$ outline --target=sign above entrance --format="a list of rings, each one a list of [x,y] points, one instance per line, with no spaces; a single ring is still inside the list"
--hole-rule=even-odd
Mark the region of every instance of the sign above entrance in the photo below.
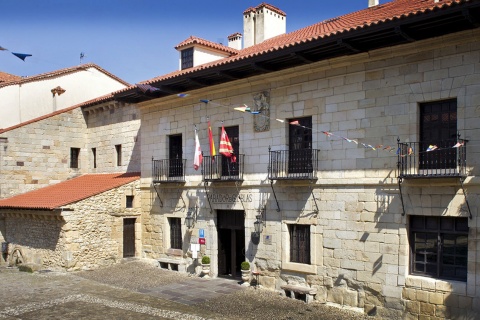
[[[214,193],[212,194],[208,194],[208,197],[212,203],[236,203],[236,202],[241,200],[243,202],[252,202],[253,200],[253,196],[251,193],[245,194],[228,194],[224,193],[222,194],[218,193]]]

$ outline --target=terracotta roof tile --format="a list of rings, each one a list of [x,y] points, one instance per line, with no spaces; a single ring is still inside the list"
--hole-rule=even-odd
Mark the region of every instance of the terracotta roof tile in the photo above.
[[[194,73],[198,71],[235,62],[241,60],[247,59],[267,53],[281,50],[285,48],[332,36],[341,33],[345,33],[349,31],[362,29],[374,25],[394,20],[408,18],[421,14],[452,6],[456,4],[469,2],[472,0],[445,0],[435,3],[434,0],[393,0],[393,1],[334,18],[326,20],[304,28],[268,39],[261,43],[238,51],[238,54],[233,56],[207,63],[196,67],[174,72],[141,82],[145,84],[150,84],[160,81],[174,78],[183,75]],[[249,8],[245,12],[255,10],[255,8]],[[129,88],[119,90],[124,92]]]
[[[250,12],[255,12],[263,8],[266,8],[281,15],[286,16],[286,13],[278,8],[274,6],[264,2],[255,7],[250,7],[243,12],[243,14],[246,14]]]
[[[191,45],[198,44],[203,46],[208,47],[231,54],[237,54],[238,50],[229,47],[221,44],[216,43],[200,38],[194,36],[190,36],[189,38],[183,41],[174,48],[178,50],[180,49]]]
[[[140,173],[114,173],[112,174],[88,174],[36,190],[15,196],[6,199],[0,200],[0,209],[24,209],[47,210],[52,210],[70,204],[77,202],[101,193],[126,184],[139,179]]]
[[[20,80],[23,77],[18,76],[3,72],[0,72],[0,83],[3,83],[7,82]]]
[[[87,63],[89,64],[84,64],[77,66],[62,69],[50,72],[32,76],[26,77],[21,77],[12,81],[6,82],[0,82],[0,88],[3,87],[13,85],[26,83],[51,78],[70,73],[72,73],[88,69],[89,68],[94,68],[123,84],[130,87],[130,84],[121,79],[102,68],[97,65],[92,63]]]

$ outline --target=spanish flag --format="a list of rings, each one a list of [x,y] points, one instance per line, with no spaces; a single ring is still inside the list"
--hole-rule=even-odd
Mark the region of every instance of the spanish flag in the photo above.
[[[209,120],[208,122],[208,133],[209,137],[210,153],[211,157],[212,155],[212,160],[214,159],[213,157],[216,156],[216,152],[214,144],[213,136],[211,127],[210,122]]]

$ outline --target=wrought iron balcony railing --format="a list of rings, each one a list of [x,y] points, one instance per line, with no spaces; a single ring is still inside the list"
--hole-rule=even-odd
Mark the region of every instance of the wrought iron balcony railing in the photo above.
[[[430,141],[398,143],[397,156],[398,154],[398,178],[405,178],[440,177],[464,177],[467,175],[466,170],[466,140],[460,139],[455,140],[447,140],[439,142],[437,141],[434,142]]]
[[[234,163],[230,158],[221,155],[213,156],[204,156],[202,164],[202,171],[203,181],[207,182],[216,181],[243,181],[244,163],[244,154],[236,155],[236,159]]]
[[[314,149],[303,149],[299,150],[285,150],[273,151],[269,150],[269,155],[268,178],[271,180],[312,180],[317,179],[318,166],[319,160],[319,154],[320,150]]]
[[[154,160],[152,157],[152,177],[154,183],[169,182],[185,182],[185,171],[186,159],[170,159]]]

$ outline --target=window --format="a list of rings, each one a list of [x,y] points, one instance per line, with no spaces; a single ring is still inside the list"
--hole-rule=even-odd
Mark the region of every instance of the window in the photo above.
[[[119,145],[115,145],[116,153],[116,164],[117,166],[121,166],[122,164],[122,146],[120,143]]]
[[[181,51],[181,68],[182,70],[193,67],[193,60],[194,48],[189,48]]]
[[[440,149],[432,152],[420,152],[420,169],[448,169],[456,167],[456,158],[457,148],[450,148],[457,143],[457,104],[456,100],[446,100],[442,101],[424,103],[420,105],[420,150],[424,151],[428,149],[430,145],[435,145]]]
[[[170,227],[170,248],[175,249],[182,249],[182,240],[181,223],[181,219],[179,218],[168,218],[169,223]]]
[[[289,229],[290,249],[290,262],[293,262],[306,264],[310,264],[310,225],[289,224],[288,229]]]
[[[80,148],[70,148],[70,168],[79,168],[79,158]]]
[[[169,177],[179,177],[183,176],[183,161],[182,156],[183,158],[182,143],[182,135],[170,135],[169,138]]]
[[[92,148],[91,151],[92,149],[93,163],[93,168],[97,168],[96,159],[96,148]]]
[[[130,195],[127,195],[126,198],[126,208],[133,208],[133,204],[134,196]]]
[[[289,123],[296,122],[298,121],[298,125],[290,124],[289,127],[289,148],[288,173],[309,173],[313,172],[312,159],[312,117],[306,117],[289,120]]]
[[[441,279],[448,279],[466,281],[467,277],[468,234],[468,218],[456,217],[410,216],[410,231],[409,229],[411,262],[410,269],[412,274],[423,275]]]

